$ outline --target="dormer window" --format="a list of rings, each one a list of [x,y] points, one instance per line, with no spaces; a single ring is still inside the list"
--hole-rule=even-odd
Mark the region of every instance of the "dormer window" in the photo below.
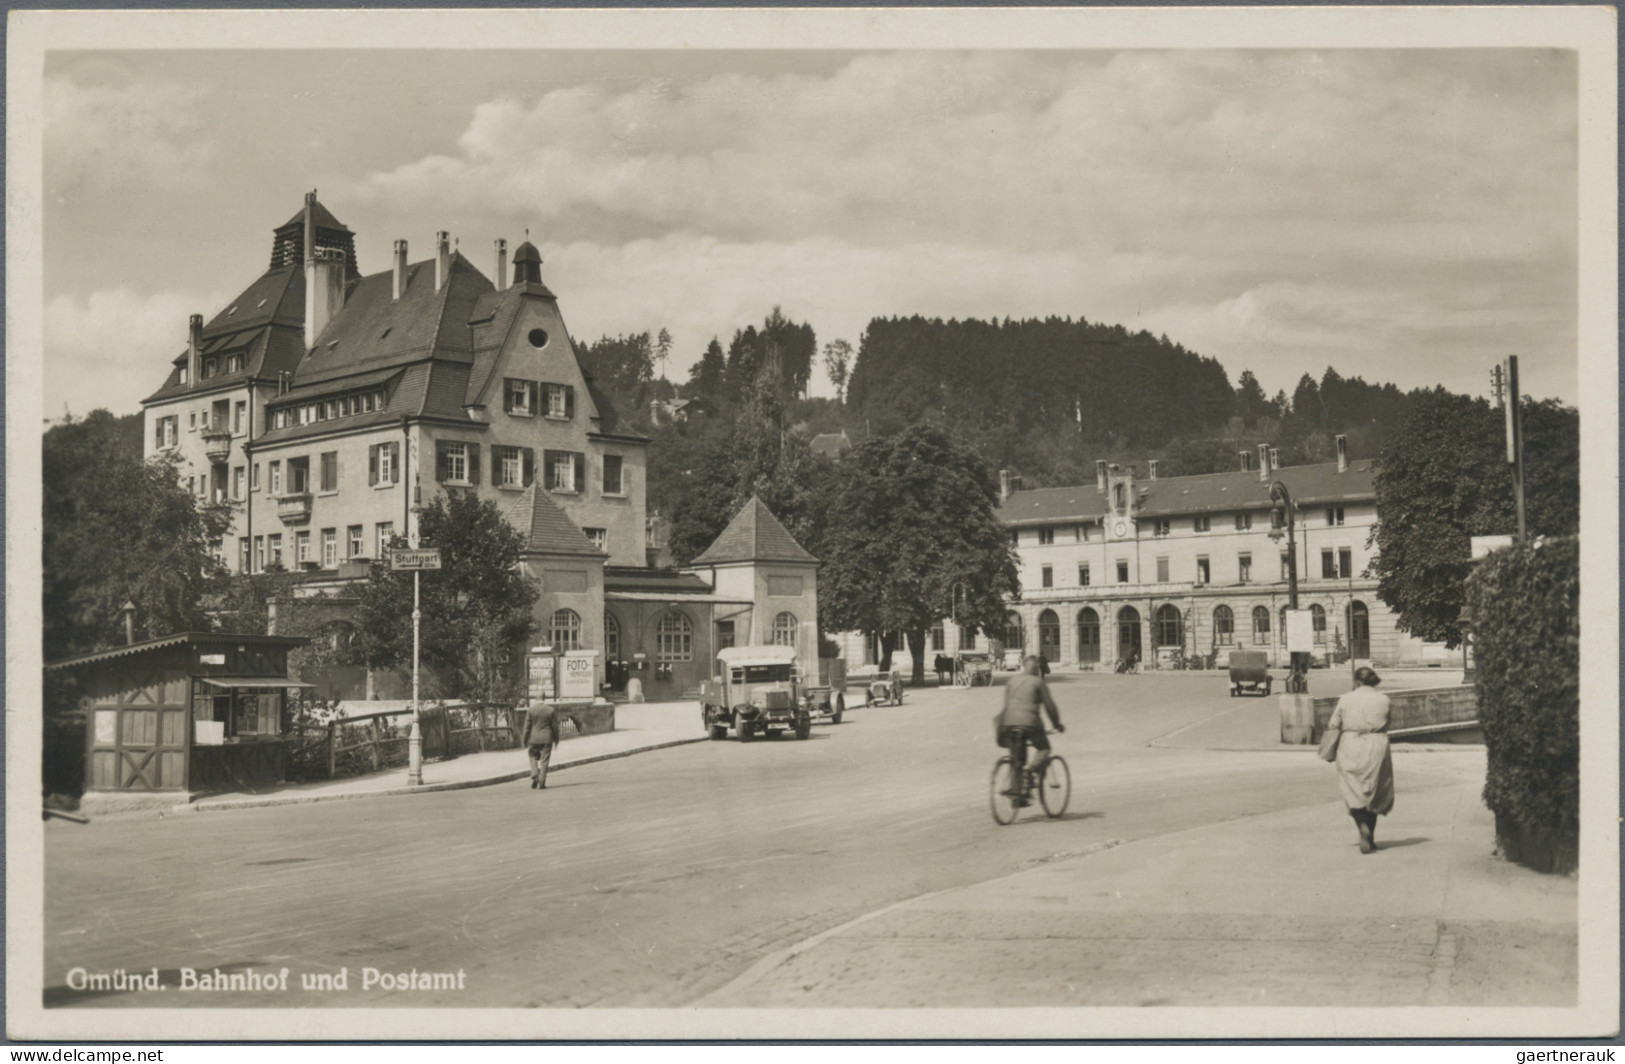
[[[209,379],[215,376],[218,370],[218,363],[216,359],[212,358],[204,359],[202,374],[202,379]]]
[[[227,355],[225,359],[225,366],[224,373],[229,374],[242,371],[244,363],[244,356],[240,353]]]
[[[546,385],[546,416],[556,418],[570,418],[573,414],[572,389],[565,385],[553,384]]]

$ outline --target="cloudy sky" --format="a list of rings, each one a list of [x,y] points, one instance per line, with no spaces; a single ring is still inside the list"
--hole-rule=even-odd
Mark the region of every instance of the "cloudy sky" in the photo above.
[[[392,240],[405,237],[418,261],[441,228],[489,275],[494,237],[537,242],[575,340],[668,327],[676,342],[668,376],[682,380],[710,338],[760,320],[775,304],[828,340],[858,341],[872,316],[1079,316],[1163,334],[1240,372],[1251,368],[1271,393],[1331,364],[1346,376],[1483,393],[1494,360],[1519,353],[1527,392],[1577,401],[1577,63],[1573,52],[1535,48],[1418,50],[678,51],[52,51],[44,59],[44,413],[136,410],[183,346],[188,313],[213,314],[266,267],[273,229],[295,213],[310,188],[355,234],[363,272],[386,270]]]

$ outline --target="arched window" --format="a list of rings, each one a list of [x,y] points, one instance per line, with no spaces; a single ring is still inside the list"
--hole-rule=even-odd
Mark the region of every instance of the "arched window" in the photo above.
[[[656,628],[656,661],[661,662],[688,661],[692,659],[692,624],[683,612],[671,611],[663,616]]]
[[[1312,618],[1313,640],[1316,645],[1323,645],[1326,641],[1326,611],[1320,604],[1311,604],[1310,609]]]
[[[1231,645],[1234,641],[1234,621],[1232,609],[1226,605],[1220,605],[1214,608],[1213,619],[1215,638],[1218,645]]]
[[[781,612],[775,617],[772,633],[772,645],[796,647],[799,626],[796,616],[789,612]]]
[[[606,660],[611,661],[620,660],[621,655],[620,634],[620,628],[618,620],[613,614],[606,610],[604,617],[604,640]]]
[[[1059,662],[1061,655],[1060,622],[1058,616],[1053,610],[1045,609],[1039,615],[1037,620],[1039,640],[1038,653],[1044,657],[1047,662]]]
[[[1140,658],[1141,644],[1141,619],[1137,610],[1131,606],[1123,606],[1117,614],[1118,634],[1118,654],[1120,658],[1127,659],[1131,657],[1136,659]]]
[[[1023,624],[1019,614],[1013,611],[1006,614],[1004,641],[1007,649],[1023,650],[1025,646],[1025,637]]]
[[[1257,606],[1252,610],[1253,642],[1257,644],[1268,645],[1271,640],[1271,620],[1269,610],[1262,606]]]
[[[1100,619],[1098,614],[1093,608],[1083,607],[1077,615],[1078,637],[1078,659],[1080,663],[1096,663],[1100,661]]]
[[[1155,612],[1156,646],[1161,647],[1183,646],[1183,626],[1180,611],[1173,604],[1165,604]]]
[[[581,620],[578,614],[569,609],[559,609],[550,618],[548,633],[551,645],[557,650],[576,650],[581,648]]]
[[[1369,614],[1367,606],[1362,602],[1356,600],[1351,602],[1346,612],[1346,619],[1350,642],[1350,652],[1353,657],[1362,659],[1370,657],[1370,639]]]

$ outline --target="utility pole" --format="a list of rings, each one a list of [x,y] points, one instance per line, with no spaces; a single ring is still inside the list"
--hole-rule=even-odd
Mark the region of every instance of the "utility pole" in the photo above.
[[[1514,494],[1517,518],[1517,540],[1520,545],[1527,544],[1524,486],[1523,435],[1519,380],[1518,355],[1509,355],[1506,361],[1505,378],[1506,398],[1505,409],[1506,413],[1507,459],[1512,466]]]

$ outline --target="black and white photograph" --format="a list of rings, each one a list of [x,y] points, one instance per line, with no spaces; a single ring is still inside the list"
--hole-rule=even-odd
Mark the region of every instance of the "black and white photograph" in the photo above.
[[[1612,7],[11,12],[7,45],[7,1035],[14,1040],[1603,1038],[1619,1034],[1617,80]]]

